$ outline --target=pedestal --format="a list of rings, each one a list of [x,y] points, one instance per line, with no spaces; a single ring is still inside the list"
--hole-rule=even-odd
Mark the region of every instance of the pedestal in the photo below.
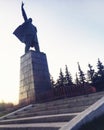
[[[30,51],[21,57],[20,74],[20,85],[19,102],[20,104],[24,104],[28,103],[27,104],[31,103],[35,102],[34,103],[41,99],[39,96],[39,95],[48,91],[51,89],[50,80],[49,72],[48,68],[47,59],[45,53],[34,51],[30,50]]]

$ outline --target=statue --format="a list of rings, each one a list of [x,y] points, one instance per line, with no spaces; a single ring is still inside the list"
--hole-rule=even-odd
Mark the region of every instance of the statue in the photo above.
[[[24,23],[18,27],[17,28],[13,33],[21,42],[25,43],[25,53],[27,53],[29,51],[30,47],[34,47],[36,51],[40,52],[38,40],[37,35],[37,31],[36,27],[32,24],[32,18],[30,18],[28,19],[24,9],[23,7],[24,5],[23,1],[21,6],[22,14],[22,15],[24,19]]]

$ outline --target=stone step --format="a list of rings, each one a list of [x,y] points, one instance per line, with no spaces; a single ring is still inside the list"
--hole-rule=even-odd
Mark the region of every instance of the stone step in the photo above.
[[[56,123],[37,123],[23,124],[12,124],[4,125],[0,125],[0,130],[59,130],[62,126],[66,124],[68,122],[60,122],[62,123],[58,122]]]
[[[81,96],[79,96],[75,98],[76,97],[72,98],[68,98],[55,101],[49,102],[38,104],[34,104],[33,107],[34,109],[34,107],[38,109],[40,109],[53,106],[58,106],[56,105],[60,106],[58,105],[65,105],[63,104],[67,105],[65,104],[70,104],[70,106],[74,106],[76,102],[77,104],[76,105],[82,105],[80,104],[91,103],[89,102],[93,103],[93,101],[95,101],[103,96],[104,95],[100,95],[91,97],[88,95],[86,96],[79,97]],[[40,106],[41,104],[41,108]]]
[[[0,125],[3,124],[14,124],[29,123],[50,123],[54,122],[52,123],[57,122],[68,122],[69,121],[79,114],[80,113],[69,113],[67,114],[60,114],[54,115],[40,116],[32,117],[20,118],[12,119],[2,120],[0,121]]]
[[[87,108],[88,108],[88,106],[74,107],[74,108],[62,108],[62,109],[48,110],[48,111],[38,111],[36,113],[34,113],[35,115],[48,115],[51,114],[52,115],[52,114],[62,114],[62,113],[76,113],[76,112],[81,112]],[[32,113],[33,114],[33,113]],[[31,115],[32,116],[32,115]]]
[[[87,106],[93,104],[95,102],[96,102],[97,99],[93,98],[95,99],[91,100],[85,101],[87,100],[72,102],[74,101],[70,102],[64,102],[59,104],[53,105],[55,104],[51,104],[51,105],[46,103],[45,106],[42,106],[41,103],[38,107],[36,106],[35,106],[29,110],[27,110],[28,112],[32,110],[34,111],[38,111],[36,110],[40,111],[53,109],[57,108],[55,109],[65,108],[69,108],[83,106]],[[22,112],[21,110],[20,114]],[[69,98],[69,100],[70,100],[70,99]]]
[[[57,109],[58,108],[48,110],[40,111],[33,111],[25,113],[17,114],[18,115],[13,115],[9,117],[5,118],[8,119],[15,118],[28,117],[39,116],[44,115],[48,115],[59,114],[72,113],[76,113],[81,112],[87,108],[89,107],[87,106],[80,106],[78,107],[67,108],[63,108]]]
[[[66,97],[65,99],[61,99],[49,102],[47,102],[47,106],[49,104],[50,105],[54,105],[52,104],[56,105],[60,105],[58,104],[63,103],[70,102],[68,103],[73,102],[80,101],[87,100],[91,99],[100,98],[103,96],[104,96],[104,92],[98,92],[96,93],[90,94],[81,96],[71,97],[70,98]],[[45,105],[43,102],[41,105],[45,106]],[[38,105],[38,104],[37,103],[37,105]],[[40,105],[40,104],[39,103],[39,105]]]
[[[51,104],[51,105],[46,103],[46,105],[45,103],[43,107],[41,104],[39,106],[35,106],[32,108],[27,110],[28,112],[32,110],[34,111],[38,111],[36,110],[40,111],[53,109],[58,108],[56,109],[65,108],[71,108],[77,106],[75,107],[81,106],[94,104],[92,103],[96,102],[96,101],[95,97],[93,100],[86,101],[82,100],[84,101],[81,101],[77,102],[79,101],[73,102],[64,102],[59,104],[53,105],[55,104]],[[23,112],[22,110],[20,113]],[[75,104],[76,104],[76,105],[75,106]],[[26,111],[25,110],[25,112],[26,112]]]

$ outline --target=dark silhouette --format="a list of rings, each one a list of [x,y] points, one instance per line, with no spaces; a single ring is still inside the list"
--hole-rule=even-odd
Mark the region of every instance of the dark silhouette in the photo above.
[[[62,86],[64,85],[64,78],[65,80],[64,75],[61,68],[60,70],[58,82],[59,85]]]
[[[93,81],[95,74],[95,69],[94,71],[93,66],[90,65],[92,64],[88,64],[89,70],[87,72],[87,76],[89,83],[93,83]]]
[[[32,24],[32,18],[30,18],[28,19],[25,11],[23,7],[24,5],[23,1],[21,6],[22,14],[22,15],[24,19],[24,23],[17,28],[13,33],[14,34],[15,34],[18,39],[22,42],[25,43],[26,47],[25,45],[25,53],[27,53],[28,52],[30,47],[34,47],[36,51],[40,52],[38,40],[37,35],[37,31],[36,27]]]
[[[76,86],[80,86],[80,82],[77,74],[76,72],[76,79],[75,80]]]
[[[80,66],[79,63],[78,61],[78,63],[79,75],[79,79],[80,83],[84,85],[86,78],[85,80],[85,75],[83,71],[82,71]]]
[[[100,60],[101,59],[98,59],[97,68],[98,71],[96,72],[95,73],[92,81],[94,82],[92,82],[95,87],[97,91],[104,91],[104,66]]]
[[[65,67],[65,81],[67,85],[72,85],[73,83],[72,82],[72,78],[70,72],[68,70],[67,64]]]

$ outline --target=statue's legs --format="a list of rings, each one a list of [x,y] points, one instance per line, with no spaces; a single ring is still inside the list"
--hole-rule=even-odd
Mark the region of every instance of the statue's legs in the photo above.
[[[38,41],[37,34],[35,34],[33,38],[33,43],[36,51],[40,52],[39,44]]]
[[[35,49],[35,50],[40,52],[40,49],[38,43],[34,43]]]
[[[31,45],[27,44],[25,46],[25,52],[26,54],[29,50],[30,46]]]
[[[25,41],[26,39],[25,44],[26,44],[25,49],[25,53],[27,53],[29,51],[30,47],[34,47],[36,51],[40,52],[39,44],[38,43],[37,37],[36,35],[35,39],[33,35],[26,35],[26,37]]]
[[[25,52],[26,54],[29,50],[31,46],[31,39],[32,39],[31,35],[26,35],[26,37],[25,41],[26,39],[25,44]]]

